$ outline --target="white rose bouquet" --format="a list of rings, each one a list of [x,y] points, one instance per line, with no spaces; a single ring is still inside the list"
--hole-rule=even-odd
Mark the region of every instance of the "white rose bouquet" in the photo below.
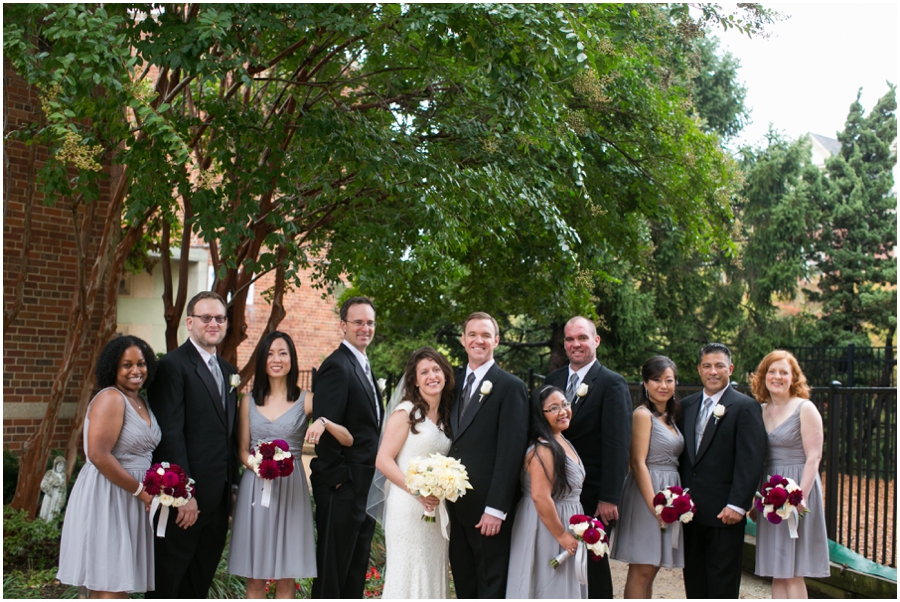
[[[457,459],[434,453],[425,458],[418,457],[411,460],[407,469],[405,482],[408,490],[415,496],[433,496],[441,500],[455,501],[466,494],[467,490],[472,489],[465,466]],[[425,511],[421,520],[428,522],[435,522],[435,511]],[[444,509],[441,504],[442,522],[446,526],[446,521],[443,515]]]

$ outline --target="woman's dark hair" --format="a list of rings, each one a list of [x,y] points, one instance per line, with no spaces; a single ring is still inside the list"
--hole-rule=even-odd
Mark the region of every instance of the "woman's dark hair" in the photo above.
[[[147,371],[147,377],[144,385],[145,389],[153,380],[157,367],[157,357],[148,343],[137,337],[129,335],[121,335],[111,340],[103,349],[98,358],[95,372],[97,388],[102,389],[115,385],[119,362],[125,351],[131,347],[137,347],[141,352],[146,363]]]
[[[299,373],[296,349],[290,336],[286,333],[279,331],[273,331],[261,340],[258,347],[256,357],[252,395],[256,405],[262,406],[269,391],[269,381],[266,372],[266,367],[269,350],[276,339],[283,339],[287,344],[290,360],[290,368],[287,375],[287,401],[294,402],[299,398],[301,392],[298,383]]]
[[[428,402],[423,399],[417,386],[417,366],[420,361],[428,359],[437,363],[443,372],[445,381],[438,409],[438,425],[447,437],[452,437],[451,432],[450,416],[455,394],[455,380],[451,366],[444,356],[434,349],[426,346],[415,351],[408,361],[404,375],[405,396],[414,406],[409,415],[410,432],[417,434],[416,425],[425,421],[429,408]]]
[[[650,379],[660,378],[667,369],[671,369],[676,382],[678,375],[677,367],[671,359],[665,356],[654,356],[647,360],[643,365],[641,369],[641,374],[643,382],[641,405],[645,406],[655,415],[659,415],[654,405],[649,398],[646,386],[646,384]],[[667,402],[665,411],[666,415],[666,422],[670,425],[674,425],[679,419],[681,415],[681,406],[675,390],[673,388],[672,396]]]
[[[536,390],[531,394],[530,405],[530,444],[536,446],[532,456],[539,461],[545,473],[549,477],[547,469],[540,455],[536,453],[538,444],[548,447],[551,454],[553,471],[551,497],[557,498],[563,496],[571,491],[571,486],[568,482],[566,467],[566,454],[561,445],[557,442],[549,425],[547,415],[544,411],[543,404],[552,393],[559,393],[565,398],[565,394],[560,388],[550,385],[546,385]]]

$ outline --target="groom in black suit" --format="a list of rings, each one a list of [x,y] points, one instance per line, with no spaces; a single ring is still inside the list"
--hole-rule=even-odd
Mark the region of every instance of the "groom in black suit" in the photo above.
[[[698,370],[704,389],[685,398],[682,403],[682,417],[678,425],[685,438],[685,448],[681,456],[679,469],[683,488],[689,488],[697,508],[693,521],[684,526],[685,555],[684,578],[686,597],[691,598],[739,598],[745,515],[750,507],[762,475],[767,443],[767,438],[760,405],[753,399],[734,390],[728,383],[734,368],[730,351],[724,344],[712,343],[700,350]]]
[[[201,292],[188,302],[186,324],[190,339],[160,360],[156,377],[148,392],[149,402],[161,428],[162,438],[153,455],[153,462],[165,461],[180,465],[195,482],[195,496],[185,505],[170,513],[165,537],[155,539],[155,590],[146,593],[146,598],[206,598],[224,548],[232,499],[232,488],[237,483],[239,463],[233,437],[236,420],[236,395],[233,367],[216,353],[216,346],[224,339],[227,329],[226,305],[220,296],[211,292]]]
[[[581,458],[586,472],[581,497],[581,502],[584,513],[599,518],[607,525],[618,518],[618,508],[627,471],[631,433],[632,402],[625,378],[601,365],[596,359],[596,350],[600,342],[595,325],[586,318],[579,316],[569,320],[564,329],[564,346],[570,364],[547,375],[546,383],[564,390],[573,410],[570,425],[564,435],[573,445]],[[599,561],[588,563],[588,598],[613,599],[613,587],[608,556]]]
[[[340,311],[340,326],[344,335],[342,343],[322,364],[317,373],[314,386],[313,414],[315,421],[324,418],[347,427],[354,439],[352,447],[343,447],[326,431],[315,447],[317,456],[311,462],[311,480],[316,507],[318,577],[313,581],[312,598],[363,598],[371,543],[376,521],[366,513],[367,495],[373,478],[381,423],[384,411],[379,390],[365,352],[375,333],[375,309],[372,301],[364,297],[351,297],[342,304]]]
[[[499,368],[494,361],[493,352],[499,341],[499,329],[496,321],[489,314],[477,312],[470,315],[464,323],[461,342],[468,356],[468,365],[459,372],[456,381],[455,403],[451,415],[453,439],[449,455],[461,461],[467,470],[472,489],[454,503],[448,503],[451,526],[449,554],[457,598],[505,598],[513,513],[520,490],[520,478],[527,442],[529,412],[526,387],[522,381]]]

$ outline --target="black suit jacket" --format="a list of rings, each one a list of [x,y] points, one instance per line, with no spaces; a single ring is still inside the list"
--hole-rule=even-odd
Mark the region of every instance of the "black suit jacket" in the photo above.
[[[343,447],[326,430],[316,447],[317,457],[311,461],[311,482],[315,485],[325,485],[331,487],[350,481],[355,491],[361,494],[364,500],[372,481],[380,431],[380,418],[384,413],[380,392],[368,385],[365,373],[351,350],[342,343],[322,364],[317,372],[314,387],[313,414],[315,419],[324,417],[347,428],[355,439],[352,447]],[[380,409],[376,415],[376,403]]]
[[[714,527],[726,526],[716,516],[729,504],[749,510],[762,474],[766,451],[767,437],[763,422],[761,407],[755,400],[734,390],[729,385],[719,402],[725,409],[725,414],[717,420],[712,414],[706,426],[699,450],[695,451],[696,445],[695,429],[703,397],[702,390],[685,398],[682,403],[682,417],[678,424],[685,438],[685,448],[681,456],[679,469],[683,487],[688,488],[697,507],[694,520],[703,525]]]
[[[582,460],[586,473],[581,499],[585,511],[593,515],[599,501],[619,505],[627,471],[630,447],[633,405],[627,384],[623,377],[603,366],[596,359],[582,382],[588,386],[588,393],[582,398],[575,398],[570,426],[563,434],[572,443]],[[548,374],[546,384],[553,385],[565,391],[568,379],[568,366]]]
[[[211,514],[221,501],[225,489],[237,482],[239,465],[235,436],[237,392],[228,384],[235,368],[215,354],[225,381],[226,399],[224,409],[214,377],[189,339],[177,349],[165,355],[160,361],[154,381],[148,391],[149,401],[162,431],[162,438],[153,455],[154,462],[166,461],[180,465],[195,482],[195,496],[201,513]]]
[[[464,416],[460,416],[460,397],[464,387],[465,367],[457,374],[455,400],[451,415],[453,438],[450,455],[461,461],[467,470],[472,489],[454,503],[449,504],[451,511],[462,525],[473,526],[480,521],[486,506],[509,514],[520,494],[520,475],[523,466],[528,434],[528,400],[527,390],[523,382],[494,364],[488,371],[483,381],[475,383],[474,391],[480,391],[484,380],[493,383],[491,392],[479,400],[480,394],[471,401]]]

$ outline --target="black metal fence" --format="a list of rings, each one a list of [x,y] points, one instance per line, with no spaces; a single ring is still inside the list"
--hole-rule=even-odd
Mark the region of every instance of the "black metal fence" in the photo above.
[[[897,370],[896,347],[862,347],[850,344],[844,347],[806,347],[800,346],[788,348],[796,357],[810,385],[827,386],[835,380],[848,387],[889,387],[897,385]]]

